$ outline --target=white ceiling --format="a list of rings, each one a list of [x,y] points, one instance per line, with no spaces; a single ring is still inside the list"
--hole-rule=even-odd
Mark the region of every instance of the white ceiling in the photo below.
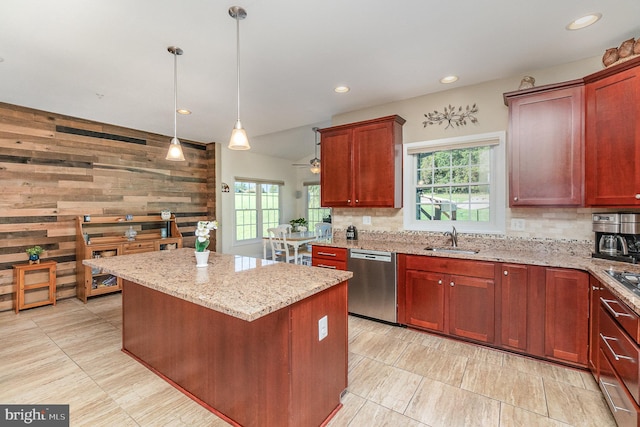
[[[437,81],[448,73],[461,76],[456,86],[470,85],[603,54],[606,48],[618,46],[625,38],[640,37],[640,1],[636,0],[467,0],[447,1],[421,0],[229,0],[1,0],[0,9],[0,101],[172,136],[173,132],[173,57],[166,48],[175,44],[185,51],[178,59],[179,106],[193,110],[193,115],[178,117],[178,137],[203,142],[227,142],[236,118],[236,22],[228,14],[228,7],[238,4],[247,10],[248,18],[240,22],[241,56],[241,118],[256,152],[296,160],[313,152],[313,124],[328,123],[332,115],[451,88]],[[602,12],[603,19],[591,27],[578,31],[566,31],[565,26],[573,19],[592,12]],[[332,89],[341,83],[352,87],[348,94],[335,94]],[[299,127],[279,138],[259,137]]]

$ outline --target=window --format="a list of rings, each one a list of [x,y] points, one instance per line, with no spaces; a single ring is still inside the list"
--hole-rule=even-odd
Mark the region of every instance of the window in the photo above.
[[[412,230],[439,231],[450,230],[454,225],[459,231],[481,233],[504,233],[505,193],[504,131],[470,136],[405,144],[404,209],[404,219],[405,229]]]
[[[280,221],[280,187],[285,184],[281,182],[269,182],[254,180],[237,179],[234,185],[235,233],[235,241],[240,242],[255,241],[267,235],[267,229],[279,225]]]
[[[318,184],[305,183],[307,198],[307,220],[309,225],[309,229],[312,230],[316,223],[323,222],[324,218],[330,218],[331,211],[330,208],[323,208],[320,204],[321,202],[320,185]]]

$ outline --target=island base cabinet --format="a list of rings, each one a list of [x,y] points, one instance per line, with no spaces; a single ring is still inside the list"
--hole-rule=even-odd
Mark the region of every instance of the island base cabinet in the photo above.
[[[347,286],[344,282],[294,304],[250,322],[242,320],[125,280],[123,284],[123,350],[209,409],[242,426],[319,426],[340,406],[340,396],[347,386]],[[328,317],[328,336],[319,341],[318,320],[324,316]]]

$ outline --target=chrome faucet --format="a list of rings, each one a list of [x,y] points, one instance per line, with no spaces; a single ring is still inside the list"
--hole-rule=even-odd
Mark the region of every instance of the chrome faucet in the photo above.
[[[452,247],[456,248],[457,246],[457,231],[454,225],[451,232],[448,231],[443,234],[446,236],[450,236],[452,244]]]

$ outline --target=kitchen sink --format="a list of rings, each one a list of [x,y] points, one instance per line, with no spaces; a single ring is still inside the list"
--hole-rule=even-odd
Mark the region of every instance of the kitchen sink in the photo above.
[[[479,252],[476,250],[469,250],[453,248],[435,248],[427,247],[423,249],[427,251],[438,252],[448,253],[461,254],[476,254]]]

